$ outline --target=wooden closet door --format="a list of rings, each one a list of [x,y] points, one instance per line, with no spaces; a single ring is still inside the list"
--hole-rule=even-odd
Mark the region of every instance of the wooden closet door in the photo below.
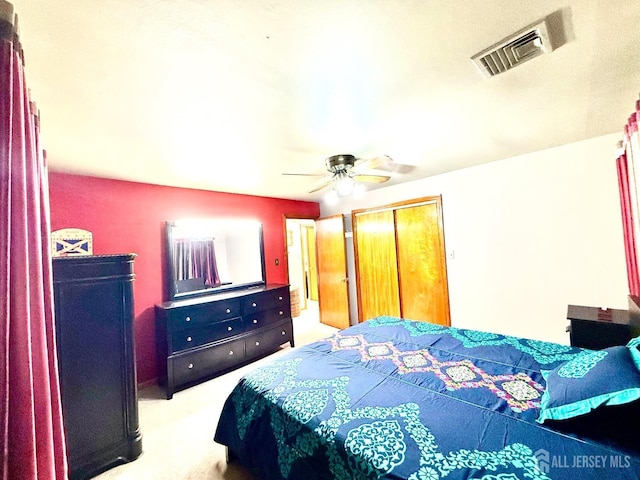
[[[358,298],[359,322],[381,315],[400,316],[400,303],[396,262],[396,246],[393,210],[388,209],[370,212],[353,213],[353,229],[356,254],[356,270],[358,286]]]
[[[400,207],[395,212],[397,252],[397,262],[402,318],[421,320],[444,325],[450,325],[446,262],[439,201],[435,200],[415,206]]]

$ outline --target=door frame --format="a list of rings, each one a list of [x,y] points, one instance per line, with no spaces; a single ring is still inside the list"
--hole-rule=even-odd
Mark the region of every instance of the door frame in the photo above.
[[[290,285],[289,270],[288,245],[287,226],[287,220],[309,220],[314,222],[314,226],[318,217],[307,215],[303,215],[282,213],[282,223],[283,233],[285,252],[284,259],[286,271],[287,284]],[[307,300],[306,295],[306,291],[301,291],[301,297],[304,297],[305,309]],[[316,269],[316,275],[317,273],[317,267]],[[305,288],[303,285],[303,289]]]

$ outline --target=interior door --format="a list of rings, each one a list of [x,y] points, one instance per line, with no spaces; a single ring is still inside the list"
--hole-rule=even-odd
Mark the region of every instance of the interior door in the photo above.
[[[342,214],[316,220],[315,228],[316,238],[316,249],[320,322],[341,329],[346,328],[350,325],[349,316],[349,302],[347,268],[344,218]]]
[[[400,207],[395,212],[398,274],[402,317],[409,319],[423,320],[444,325],[450,325],[447,276],[443,232],[442,234],[440,211],[438,199],[414,206]]]
[[[356,257],[356,264],[359,318],[360,322],[382,315],[401,316],[396,259],[396,246],[394,222],[394,213],[392,208],[369,212],[353,212],[353,228]]]

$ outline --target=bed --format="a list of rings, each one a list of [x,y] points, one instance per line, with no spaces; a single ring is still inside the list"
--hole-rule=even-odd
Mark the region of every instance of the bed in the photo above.
[[[388,317],[379,317],[341,331],[324,340],[296,348],[243,377],[226,401],[215,434],[215,441],[228,447],[228,453],[261,479],[368,479],[381,478],[420,480],[451,479],[506,480],[640,478],[640,450],[637,446],[640,384],[629,386],[622,396],[610,370],[601,370],[604,387],[615,390],[594,410],[592,397],[585,413],[562,418],[576,403],[557,409],[546,391],[547,381],[578,382],[602,368],[615,355],[546,342]],[[625,347],[637,363],[637,347]],[[560,392],[560,397],[572,394],[573,382],[568,390]],[[632,362],[628,375],[634,375]],[[598,392],[596,402],[604,397]]]

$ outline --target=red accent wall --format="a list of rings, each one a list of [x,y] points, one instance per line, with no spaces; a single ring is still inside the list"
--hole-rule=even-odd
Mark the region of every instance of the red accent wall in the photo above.
[[[134,266],[136,277],[134,284],[136,355],[138,382],[145,383],[157,378],[154,319],[154,305],[166,301],[165,271],[166,267],[165,221],[183,218],[239,217],[256,219],[263,224],[267,283],[287,283],[287,278],[283,215],[317,218],[320,212],[318,203],[171,187],[51,172],[49,176],[50,188],[51,229],[80,228],[93,232],[93,254],[138,253]],[[275,266],[276,257],[281,262]]]

